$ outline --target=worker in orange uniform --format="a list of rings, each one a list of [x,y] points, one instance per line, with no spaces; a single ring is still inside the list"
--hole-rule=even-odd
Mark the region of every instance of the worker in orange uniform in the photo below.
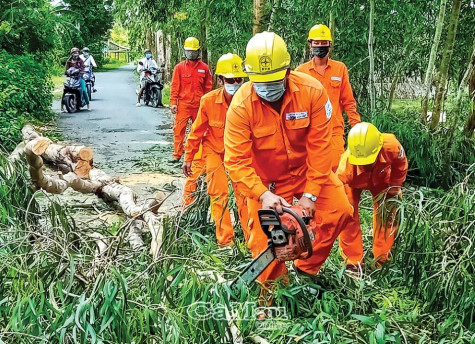
[[[408,163],[403,147],[393,134],[380,133],[376,127],[370,123],[362,122],[354,126],[350,131],[348,137],[348,148],[342,156],[337,172],[338,177],[345,185],[348,198],[354,209],[354,214],[351,220],[340,234],[340,248],[349,268],[359,268],[363,259],[363,250],[362,235],[358,207],[362,190],[369,190],[373,197],[374,206],[373,219],[373,254],[377,266],[382,265],[389,257],[398,228],[397,213],[397,202],[387,201],[402,196],[401,187],[407,175]]]
[[[319,24],[312,27],[309,32],[308,40],[313,58],[308,62],[296,68],[295,70],[311,75],[322,83],[327,92],[333,108],[332,116],[333,134],[331,142],[332,148],[332,170],[336,171],[339,163],[340,157],[343,153],[345,148],[344,135],[344,128],[345,124],[342,114],[343,109],[346,113],[351,127],[360,122],[361,122],[360,116],[356,110],[357,107],[349,80],[348,69],[344,63],[328,58],[331,50],[332,38],[330,30],[326,25]]]
[[[249,42],[246,49],[245,67],[251,82],[245,83],[236,93],[228,110],[224,136],[225,152],[225,166],[231,179],[246,196],[249,213],[248,229],[250,234],[248,245],[254,257],[266,249],[268,240],[260,226],[257,213],[258,208],[275,209],[282,214],[282,206],[290,206],[295,196],[299,199],[298,204],[304,207],[318,225],[312,258],[293,262],[298,269],[309,274],[316,274],[330,253],[333,243],[346,223],[351,217],[352,209],[345,194],[343,184],[331,170],[331,145],[332,127],[331,123],[332,107],[324,88],[311,77],[302,73],[290,71],[290,56],[283,38],[272,32],[263,32],[255,35]],[[263,283],[260,296],[266,298],[266,290],[273,285],[272,281],[286,273],[285,264],[274,261],[257,279]]]
[[[179,160],[183,154],[184,150],[184,143],[186,127],[190,119],[192,122],[196,119],[201,97],[212,90],[212,76],[208,65],[200,60],[200,47],[199,42],[195,37],[190,37],[185,40],[184,47],[186,59],[175,66],[170,91],[170,111],[175,114],[174,129],[174,149],[173,158]]]
[[[229,53],[224,55],[217,61],[216,72],[219,83],[224,86],[205,94],[201,99],[197,117],[193,124],[185,145],[185,156],[183,166],[183,172],[188,177],[192,175],[192,163],[197,152],[202,144],[206,170],[206,178],[211,207],[211,214],[215,223],[217,242],[221,247],[231,245],[234,237],[234,232],[228,205],[228,180],[223,162],[224,158],[224,141],[223,137],[227,111],[235,92],[239,89],[247,75],[242,69],[242,60],[238,55]],[[242,209],[244,200],[236,189],[234,189],[240,216],[247,211]]]

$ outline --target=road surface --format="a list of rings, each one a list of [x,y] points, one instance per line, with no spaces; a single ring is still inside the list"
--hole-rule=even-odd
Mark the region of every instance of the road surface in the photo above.
[[[63,133],[68,141],[89,146],[94,150],[94,165],[113,175],[126,175],[140,172],[144,161],[151,158],[155,159],[155,164],[171,168],[176,171],[179,166],[170,162],[172,150],[171,114],[168,108],[154,108],[146,106],[136,107],[136,90],[138,81],[133,72],[135,68],[133,63],[108,72],[96,73],[96,87],[99,92],[93,93],[90,105],[91,111],[83,110],[75,114],[60,113],[60,101],[54,102],[54,109],[58,114],[57,122],[59,130]]]

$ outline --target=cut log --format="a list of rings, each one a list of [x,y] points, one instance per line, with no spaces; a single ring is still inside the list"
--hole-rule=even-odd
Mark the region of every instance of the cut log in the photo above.
[[[71,171],[76,173],[80,178],[89,178],[89,171],[93,168],[92,164],[93,158],[93,152],[91,148],[84,146],[66,146],[58,144],[51,144],[48,148],[42,155],[45,160],[51,163],[58,165],[60,164],[67,165]]]
[[[42,158],[47,162],[57,165],[63,173],[74,172],[81,178],[89,178],[89,172],[93,167],[93,151],[90,147],[84,146],[78,146],[54,144],[47,138],[36,132],[32,126],[28,125],[22,129],[22,134],[24,141],[24,143],[19,144],[9,158],[12,161],[20,159],[23,154],[23,148],[25,144],[36,139],[36,144],[32,148],[32,152],[37,155],[42,155]]]
[[[56,177],[45,175],[43,172],[43,159],[34,153],[33,150],[36,144],[35,140],[42,140],[41,139],[36,139],[26,144],[25,151],[26,159],[29,165],[30,165],[29,170],[32,180],[38,188],[41,188],[50,193],[59,194],[63,193],[66,189],[70,187],[76,191],[83,193],[96,193],[98,189],[102,186],[101,183],[84,180],[78,177],[75,173],[71,172],[64,175],[61,173]]]
[[[42,155],[48,148],[52,143],[48,138],[40,137],[37,138],[32,140],[28,142],[29,146],[29,149],[36,155]]]

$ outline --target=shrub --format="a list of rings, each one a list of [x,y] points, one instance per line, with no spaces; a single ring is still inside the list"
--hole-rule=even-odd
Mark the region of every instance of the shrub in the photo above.
[[[475,141],[464,136],[460,128],[456,129],[451,144],[447,145],[448,129],[442,128],[437,132],[431,132],[419,119],[419,114],[409,111],[399,111],[396,113],[383,112],[373,117],[372,121],[378,128],[382,132],[393,133],[401,143],[405,150],[409,161],[409,169],[408,178],[419,185],[439,187],[444,179],[445,174],[449,172],[449,179],[452,185],[461,181],[466,174],[467,167],[475,163]],[[450,170],[446,171],[447,167],[443,164],[446,154],[450,154]],[[446,151],[448,145],[449,152]]]
[[[51,92],[53,85],[51,81],[46,67],[35,61],[32,56],[28,55],[24,56],[12,55],[0,49],[0,144],[10,150],[15,144],[21,140],[21,135],[20,131],[26,120],[37,119],[43,121],[50,119],[53,115],[51,108],[52,102]]]

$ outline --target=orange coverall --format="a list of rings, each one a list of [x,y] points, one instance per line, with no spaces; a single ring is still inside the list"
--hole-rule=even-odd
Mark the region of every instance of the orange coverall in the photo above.
[[[212,90],[212,76],[208,65],[200,60],[194,61],[186,59],[175,66],[170,91],[170,105],[177,105],[177,111],[174,124],[174,149],[173,158],[178,159],[182,156],[184,149],[184,141],[186,128],[189,118],[193,122],[197,115],[201,97]]]
[[[339,243],[343,257],[349,265],[356,265],[363,260],[363,248],[362,235],[358,210],[361,192],[365,189],[370,191],[374,199],[383,192],[387,190],[393,195],[397,194],[407,175],[408,163],[403,147],[393,134],[383,133],[383,145],[375,163],[367,172],[363,167],[350,164],[348,160],[349,150],[343,154],[337,172],[338,177],[344,183],[348,198],[354,209],[353,217],[341,233]],[[389,257],[398,228],[396,217],[397,208],[392,209],[388,212],[383,208],[378,212],[378,208],[385,206],[383,201],[375,201],[373,216],[373,255],[378,264],[383,264]],[[385,218],[380,218],[382,213]]]
[[[323,75],[318,72],[313,59],[308,62],[303,64],[296,68],[296,70],[312,76],[321,82],[327,92],[333,108],[332,116],[333,134],[331,142],[332,146],[332,170],[336,172],[340,159],[340,157],[343,153],[345,148],[344,135],[344,120],[342,114],[343,109],[347,114],[349,123],[352,127],[361,121],[360,116],[356,110],[356,102],[354,98],[352,89],[349,80],[348,70],[345,64],[341,62],[329,59]]]
[[[266,102],[260,99],[255,92],[251,82],[245,83],[235,95],[228,111],[224,137],[225,151],[225,165],[231,178],[246,197],[249,210],[248,230],[249,234],[248,246],[254,258],[267,248],[267,237],[262,230],[258,221],[257,210],[262,206],[258,200],[261,195],[271,187],[271,191],[292,203],[294,197],[300,198],[303,192],[308,192],[318,197],[314,219],[317,226],[313,257],[295,262],[296,266],[307,273],[316,274],[330,253],[334,241],[351,217],[352,209],[345,194],[343,185],[331,170],[331,147],[330,142],[332,134],[331,117],[331,106],[324,88],[311,77],[302,73],[290,72],[280,112],[279,114]],[[259,281],[273,280],[287,272],[285,264],[274,261],[259,277]]]
[[[229,198],[228,191],[228,180],[223,162],[224,156],[224,141],[223,137],[226,118],[226,114],[228,107],[224,94],[224,88],[220,88],[206,94],[202,97],[197,117],[188,136],[185,147],[185,161],[190,162],[194,160],[201,144],[203,148],[203,158],[205,162],[206,170],[206,178],[211,204],[211,214],[216,226],[216,233],[218,244],[223,245],[229,244],[234,239],[234,232],[228,205]],[[240,218],[243,222],[247,221],[247,215],[242,215],[247,213],[245,205],[245,199],[233,185],[234,192],[236,196],[236,201]],[[247,223],[240,223],[246,235],[245,227]]]

